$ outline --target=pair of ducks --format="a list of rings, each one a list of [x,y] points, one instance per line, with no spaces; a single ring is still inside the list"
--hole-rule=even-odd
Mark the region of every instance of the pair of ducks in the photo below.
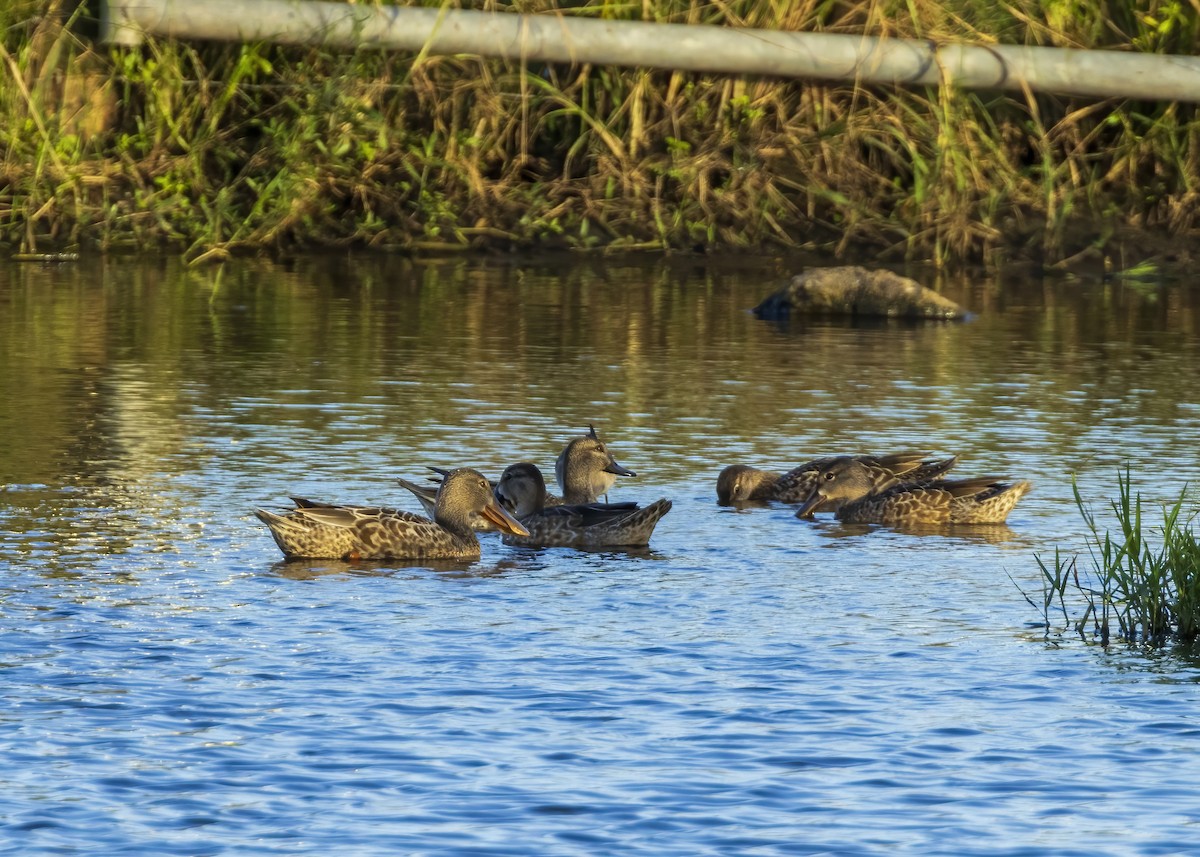
[[[725,506],[758,499],[800,504],[796,517],[810,517],[815,511],[831,511],[844,523],[875,523],[901,527],[924,527],[951,524],[1003,524],[1018,501],[1033,488],[1028,480],[1009,482],[993,477],[948,480],[941,478],[957,463],[957,456],[945,459],[927,459],[921,453],[904,453],[882,456],[839,456],[813,460],[782,474],[734,464],[722,470],[717,483],[718,502]]]
[[[280,550],[289,558],[390,559],[477,559],[481,553],[476,531],[500,531],[506,544],[529,546],[645,546],[658,521],[671,509],[671,502],[663,498],[643,508],[634,503],[596,503],[614,484],[617,476],[637,475],[619,464],[591,426],[588,435],[571,440],[556,460],[556,475],[564,497],[549,495],[541,472],[533,463],[523,462],[507,467],[496,486],[471,467],[439,472],[442,481],[437,490],[399,480],[422,503],[430,518],[391,508],[333,505],[292,497],[297,507],[284,515],[256,509],[255,515],[267,525]]]

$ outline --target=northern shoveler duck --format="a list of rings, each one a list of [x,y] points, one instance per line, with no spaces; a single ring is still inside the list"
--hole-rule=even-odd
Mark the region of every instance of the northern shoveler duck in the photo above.
[[[347,559],[474,559],[480,557],[480,546],[472,527],[473,520],[481,515],[503,532],[525,536],[529,532],[498,503],[487,480],[477,470],[462,468],[450,472],[437,492],[433,520],[411,513],[387,508],[334,505],[294,498],[297,508],[282,516],[262,509],[255,511],[256,516],[266,524],[280,549],[288,557]]]
[[[503,539],[506,544],[529,546],[601,547],[629,547],[646,545],[657,523],[672,507],[671,501],[662,498],[643,508],[632,502],[545,505],[545,481],[539,469],[533,463],[523,462],[506,467],[496,491],[501,501],[513,509],[514,514],[528,530],[528,535],[505,535]]]
[[[397,478],[397,483],[414,495],[419,502],[427,517],[434,518],[436,511],[436,498],[441,483],[429,485],[418,484],[403,478]],[[499,532],[499,527],[481,513],[473,516],[471,521],[472,529],[477,532]],[[450,471],[439,471],[444,474]]]
[[[836,501],[841,504],[836,512],[838,519],[848,523],[877,523],[903,527],[954,524],[1003,524],[1017,502],[1032,489],[1032,483],[1025,480],[1009,482],[993,477],[901,483],[876,492],[869,468],[853,457],[841,457],[820,471],[817,483],[809,498],[798,509],[797,516],[802,517],[824,503]]]
[[[571,440],[559,455],[555,467],[556,478],[563,494],[562,501],[567,504],[593,503],[608,492],[616,481],[616,476],[636,476],[636,473],[620,465],[606,446],[598,437],[593,426],[589,426],[589,434]]]
[[[438,475],[431,478],[435,484],[425,485],[415,483],[403,478],[397,478],[397,483],[415,496],[428,516],[433,517],[438,487],[449,472],[445,469],[429,465],[429,469]],[[498,527],[483,516],[476,516],[473,521],[473,529],[477,532],[499,532]],[[550,506],[562,504],[561,498],[546,492],[544,506]],[[508,512],[514,512],[511,502],[497,495],[497,499]],[[490,483],[495,495],[498,483]]]
[[[861,463],[876,492],[903,482],[924,482],[940,477],[955,465],[957,457],[942,459],[927,459],[925,453],[908,452],[881,456],[864,455],[824,457],[807,462],[783,474],[759,469],[745,465],[729,465],[719,474],[717,482],[718,504],[733,505],[739,502],[763,500],[775,500],[787,503],[802,503],[812,495],[820,473],[843,458],[850,458]],[[840,501],[829,499],[818,505],[822,511],[834,511]],[[815,505],[807,514],[818,510]]]

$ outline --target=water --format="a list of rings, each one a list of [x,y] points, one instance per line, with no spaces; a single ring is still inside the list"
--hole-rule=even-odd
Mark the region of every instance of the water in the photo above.
[[[1200,302],[1194,288],[1158,290],[1092,283],[948,282],[946,292],[981,313],[970,325],[764,324],[744,312],[786,277],[780,260],[701,262],[526,260],[419,263],[380,257],[236,263],[193,271],[170,261],[0,267],[0,724],[0,850],[15,854],[956,854],[1168,854],[1194,851],[1199,810],[1198,661],[1188,653],[1105,652],[1061,634],[1047,639],[1017,586],[1041,598],[1035,555],[1083,548],[1084,526],[1070,496],[1072,472],[1100,514],[1126,461],[1148,501],[1170,501],[1198,478]],[[515,459],[550,465],[561,444],[592,422],[637,478],[620,482],[612,499],[674,499],[647,552],[525,551],[485,539],[478,563],[284,563],[251,509],[284,505],[288,494],[417,508],[392,482],[431,465],[474,465],[493,475]],[[961,472],[1030,478],[1036,485],[1000,531],[925,536],[795,519],[785,506],[727,510],[715,506],[715,474],[730,462],[785,468],[822,453],[915,448],[962,456]]]

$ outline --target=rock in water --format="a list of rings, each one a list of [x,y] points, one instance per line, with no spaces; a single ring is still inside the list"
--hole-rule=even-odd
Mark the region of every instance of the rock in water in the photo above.
[[[871,270],[857,266],[810,269],[796,276],[782,289],[763,300],[753,311],[758,317],[773,320],[786,319],[792,314],[837,315],[923,319],[959,320],[967,318],[969,313],[956,303],[908,278],[886,270]]]

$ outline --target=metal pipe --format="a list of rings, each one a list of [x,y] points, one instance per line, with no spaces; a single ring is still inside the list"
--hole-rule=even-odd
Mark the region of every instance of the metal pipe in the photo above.
[[[666,24],[442,9],[384,7],[312,0],[102,0],[102,41],[133,46],[146,35],[185,39],[321,45],[351,49],[365,47],[422,52],[433,55],[464,54],[546,62],[595,64],[896,85],[952,85],[965,88],[1043,91],[1065,95],[1200,102],[1200,57],[1001,45],[982,46],[860,36],[697,25]]]

